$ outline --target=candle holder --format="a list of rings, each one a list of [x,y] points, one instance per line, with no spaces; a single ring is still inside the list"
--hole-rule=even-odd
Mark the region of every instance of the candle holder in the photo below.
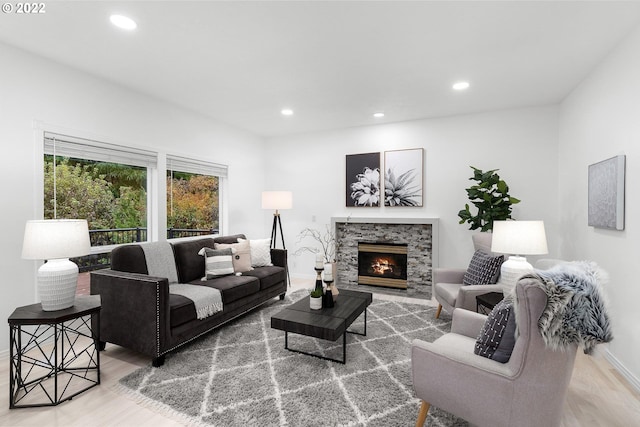
[[[323,306],[328,308],[332,308],[334,305],[334,299],[333,294],[331,289],[331,285],[333,282],[332,278],[329,280],[324,280],[325,285],[326,283],[326,288],[323,299]]]

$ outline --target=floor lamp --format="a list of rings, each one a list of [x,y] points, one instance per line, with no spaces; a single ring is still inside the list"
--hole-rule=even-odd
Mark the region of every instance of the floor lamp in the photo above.
[[[275,249],[277,245],[277,235],[279,230],[281,241],[282,239],[282,247],[285,251],[286,249],[279,210],[292,209],[292,191],[262,191],[262,209],[268,209],[275,210],[273,220],[271,235],[271,248]],[[287,277],[290,283],[288,264],[287,265]]]

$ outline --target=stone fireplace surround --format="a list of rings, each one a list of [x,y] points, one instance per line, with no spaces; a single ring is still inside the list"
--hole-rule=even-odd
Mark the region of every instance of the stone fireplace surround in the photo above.
[[[336,267],[337,271],[335,275],[337,284],[357,285],[358,265],[358,242],[369,242],[378,241],[404,243],[408,244],[407,287],[407,292],[411,294],[417,291],[431,293],[432,277],[433,268],[438,266],[438,218],[366,217],[332,217],[332,229],[335,233],[337,246],[336,257],[338,261]]]

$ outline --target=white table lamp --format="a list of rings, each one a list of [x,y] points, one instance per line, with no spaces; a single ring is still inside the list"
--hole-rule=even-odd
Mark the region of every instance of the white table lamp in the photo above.
[[[545,229],[543,221],[522,221],[509,220],[505,221],[494,221],[491,251],[496,253],[513,254],[502,264],[499,284],[503,285],[505,292],[510,291],[515,285],[518,279],[523,275],[533,271],[532,265],[527,262],[525,255],[542,255],[548,253]]]
[[[22,258],[26,259],[47,260],[38,270],[37,277],[38,290],[43,311],[56,311],[71,307],[74,305],[79,267],[68,258],[88,255],[91,249],[87,220],[57,219],[55,220],[33,220],[27,221],[25,229],[22,254]]]

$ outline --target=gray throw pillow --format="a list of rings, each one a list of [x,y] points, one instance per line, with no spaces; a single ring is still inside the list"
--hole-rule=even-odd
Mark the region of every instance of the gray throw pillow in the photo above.
[[[205,257],[205,276],[201,279],[203,281],[214,278],[227,275],[234,274],[233,259],[233,249],[229,248],[218,250],[204,247],[197,253],[200,255]]]
[[[463,285],[474,285],[495,284],[499,278],[500,268],[504,260],[504,255],[492,255],[478,249],[474,254],[466,271],[463,278]]]
[[[505,364],[509,360],[515,345],[515,333],[516,327],[514,306],[512,296],[508,296],[496,305],[488,317],[476,341],[474,352],[476,354]]]

